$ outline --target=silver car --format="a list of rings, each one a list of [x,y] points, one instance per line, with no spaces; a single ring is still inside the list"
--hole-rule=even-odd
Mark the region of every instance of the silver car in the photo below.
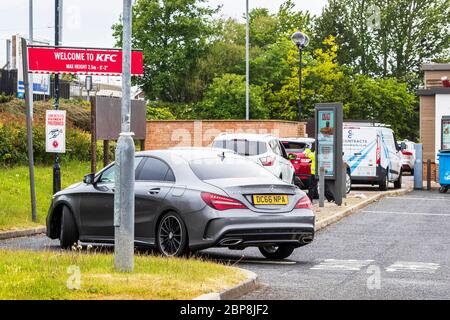
[[[311,204],[305,193],[293,185],[283,182],[259,165],[227,150],[199,148],[139,152],[135,156],[135,245],[156,247],[164,256],[180,256],[192,251],[215,247],[227,247],[231,249],[242,249],[252,246],[258,247],[264,256],[271,259],[283,259],[291,255],[295,248],[308,244],[313,240],[315,219]],[[47,236],[53,239],[59,238],[62,247],[67,248],[77,242],[114,243],[114,229],[113,225],[115,164],[113,163],[97,173],[85,176],[84,181],[71,186],[54,195],[47,218]]]

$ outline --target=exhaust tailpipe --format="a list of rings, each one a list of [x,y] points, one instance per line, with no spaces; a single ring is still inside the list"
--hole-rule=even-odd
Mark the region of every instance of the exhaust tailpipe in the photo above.
[[[242,239],[225,239],[220,242],[221,247],[222,246],[235,246],[241,243],[242,241]]]

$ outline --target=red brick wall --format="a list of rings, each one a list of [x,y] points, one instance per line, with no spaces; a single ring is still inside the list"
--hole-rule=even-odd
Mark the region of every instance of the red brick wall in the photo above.
[[[305,137],[306,127],[305,123],[289,121],[265,120],[236,121],[230,120],[217,120],[193,121],[183,120],[171,121],[147,121],[147,130],[145,144],[145,150],[149,150],[164,149],[174,147],[185,147],[196,146],[194,147],[208,146],[217,135],[223,132],[236,133],[245,133],[272,134],[279,137]]]

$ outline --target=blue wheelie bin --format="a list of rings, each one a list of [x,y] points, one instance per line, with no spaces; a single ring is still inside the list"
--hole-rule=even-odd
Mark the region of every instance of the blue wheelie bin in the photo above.
[[[438,154],[439,164],[439,182],[441,187],[440,187],[439,191],[442,193],[446,193],[450,187],[450,150],[440,150]]]

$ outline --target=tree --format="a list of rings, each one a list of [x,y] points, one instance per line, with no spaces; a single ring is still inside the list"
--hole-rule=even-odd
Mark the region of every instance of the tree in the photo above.
[[[410,76],[419,73],[420,66],[424,59],[444,58],[443,54],[449,56],[450,38],[450,32],[448,16],[450,15],[450,2],[446,0],[330,0],[318,22],[316,39],[322,39],[331,34],[336,37],[340,50],[337,60],[340,64],[352,67],[357,73],[386,77],[393,76],[400,80],[409,81],[413,86],[418,84],[415,78]]]
[[[399,137],[415,140],[417,136],[418,124],[418,113],[414,110],[416,97],[415,94],[409,92],[406,83],[402,83],[393,77],[385,79],[373,79],[367,76],[361,75],[357,75],[351,83],[351,88],[348,89],[348,95],[345,101],[345,119],[372,120],[382,123],[389,124]]]
[[[223,76],[215,79],[205,94],[204,100],[198,104],[197,111],[201,118],[206,119],[245,119],[245,111],[246,91],[245,76],[233,74],[224,74]],[[268,111],[264,106],[262,95],[262,91],[260,87],[252,85],[250,89],[250,114],[253,119],[268,119]]]
[[[324,42],[325,49],[316,49],[312,55],[308,52],[304,52],[303,87],[302,101],[303,103],[302,118],[305,119],[313,117],[315,103],[342,101],[340,86],[341,82],[344,78],[344,74],[335,60],[338,48],[333,37],[329,37]],[[273,86],[266,89],[266,99],[267,103],[270,107],[270,117],[276,119],[281,119],[296,120],[298,117],[298,88],[299,84],[298,73],[299,72],[298,51],[297,47],[291,44],[287,59],[291,67],[291,73],[289,78],[282,82],[282,86],[280,90],[272,90]]]
[[[159,99],[163,101],[174,102],[188,102],[198,100],[202,85],[197,72],[200,59],[204,58],[207,52],[208,40],[215,31],[210,19],[217,9],[212,9],[204,5],[205,0],[137,0],[133,7],[133,47],[143,49],[144,61],[144,76],[134,81],[143,89],[147,97],[151,100]],[[120,22],[113,26],[113,34],[119,47],[121,45],[122,27]]]

